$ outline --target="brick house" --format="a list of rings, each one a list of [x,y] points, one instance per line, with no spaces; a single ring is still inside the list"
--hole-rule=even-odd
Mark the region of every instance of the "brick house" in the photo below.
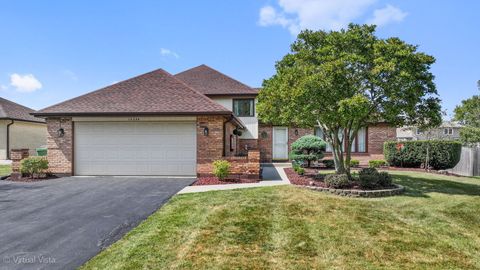
[[[288,127],[275,127],[259,123],[255,109],[258,91],[207,66],[203,65],[172,75],[161,69],[144,74],[35,112],[34,116],[46,118],[48,133],[47,140],[50,168],[53,173],[69,175],[187,175],[191,176],[211,173],[211,163],[217,159],[227,159],[233,163],[233,173],[246,173],[253,177],[259,177],[259,158],[263,162],[288,159],[288,153],[291,143],[304,134],[315,134],[315,129],[300,129]],[[364,132],[365,136],[358,139],[358,155],[366,159],[382,154],[383,140],[395,138],[395,129],[383,124],[366,128]]]

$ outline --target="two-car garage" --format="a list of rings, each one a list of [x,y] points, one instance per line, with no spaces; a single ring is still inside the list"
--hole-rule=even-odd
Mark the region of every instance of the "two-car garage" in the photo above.
[[[74,175],[148,175],[191,176],[196,175],[196,125],[194,121],[190,122],[130,121],[75,121],[74,126]]]

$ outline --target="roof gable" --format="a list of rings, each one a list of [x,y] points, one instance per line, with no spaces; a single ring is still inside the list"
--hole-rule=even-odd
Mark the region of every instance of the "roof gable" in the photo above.
[[[0,119],[8,119],[24,121],[44,123],[45,122],[43,119],[34,117],[29,113],[35,112],[33,109],[26,107],[8,100],[3,98],[0,98]]]
[[[258,91],[206,65],[201,65],[174,75],[176,78],[181,80],[188,85],[198,91],[206,95],[257,95]]]
[[[211,100],[207,97],[188,86],[161,68],[154,71],[126,80],[63,102],[38,111],[36,115],[44,116],[49,115],[70,115],[101,114],[228,114],[232,112]]]

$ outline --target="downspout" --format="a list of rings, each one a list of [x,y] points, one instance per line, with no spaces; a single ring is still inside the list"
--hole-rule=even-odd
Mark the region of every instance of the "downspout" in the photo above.
[[[7,154],[6,156],[9,161],[10,157],[10,126],[14,124],[14,120],[10,120],[12,121],[8,124],[7,123],[6,130],[7,135],[6,138],[6,148]]]

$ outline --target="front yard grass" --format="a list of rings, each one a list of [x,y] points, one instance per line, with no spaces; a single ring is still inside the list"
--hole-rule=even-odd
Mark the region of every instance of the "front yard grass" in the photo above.
[[[415,172],[391,172],[395,182],[407,187],[406,193],[400,196],[371,199],[359,199],[340,197],[293,186],[271,187],[190,194],[177,196],[120,240],[88,262],[82,269],[401,269],[480,269],[480,179],[453,177]]]
[[[11,172],[11,165],[0,165],[0,176],[2,176],[9,175]]]

